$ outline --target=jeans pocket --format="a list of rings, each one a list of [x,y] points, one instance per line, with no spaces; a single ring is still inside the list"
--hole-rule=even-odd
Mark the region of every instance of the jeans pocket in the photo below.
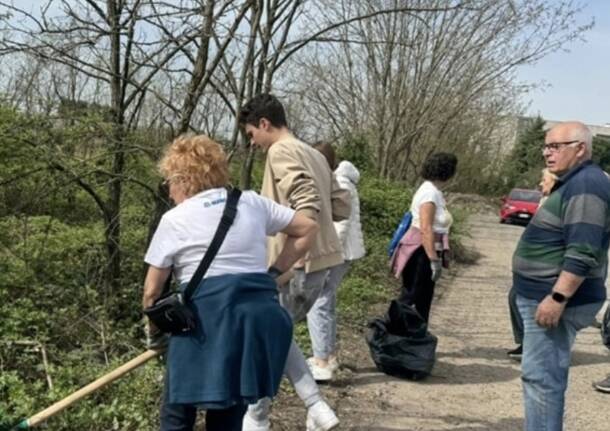
[[[568,319],[576,331],[579,331],[591,325],[595,321],[595,317],[604,304],[603,302],[597,302],[592,304],[579,305],[567,308],[564,312],[564,319]]]

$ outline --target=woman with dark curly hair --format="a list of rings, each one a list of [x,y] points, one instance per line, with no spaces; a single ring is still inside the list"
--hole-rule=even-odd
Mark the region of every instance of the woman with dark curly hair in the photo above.
[[[452,221],[452,217],[446,207],[445,199],[441,190],[448,180],[452,178],[456,172],[457,160],[456,155],[449,153],[434,153],[426,159],[422,167],[421,174],[424,180],[413,197],[410,209],[412,216],[412,221],[409,229],[401,240],[392,258],[393,271],[396,277],[402,276],[402,287],[399,301],[414,306],[421,316],[428,322],[434,291],[435,283],[440,277],[443,265],[447,263],[445,257],[448,250],[448,235]]]

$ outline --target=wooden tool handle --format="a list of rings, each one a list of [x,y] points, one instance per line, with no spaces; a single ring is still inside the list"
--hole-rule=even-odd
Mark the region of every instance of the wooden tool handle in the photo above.
[[[43,422],[49,418],[60,412],[89,394],[105,386],[116,380],[125,374],[138,367],[162,353],[162,351],[148,350],[109,373],[101,377],[68,396],[36,414],[19,424],[17,429],[26,429],[31,428]]]

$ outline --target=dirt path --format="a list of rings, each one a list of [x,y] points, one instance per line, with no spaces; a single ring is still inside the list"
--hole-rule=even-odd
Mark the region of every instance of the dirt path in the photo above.
[[[471,237],[465,242],[482,256],[476,265],[457,267],[452,278],[443,278],[433,306],[430,329],[439,338],[438,357],[432,376],[422,382],[410,382],[389,377],[376,371],[370,359],[361,331],[343,331],[346,344],[358,346],[343,356],[344,365],[337,380],[323,390],[338,411],[342,424],[340,429],[380,431],[401,430],[435,431],[446,430],[474,431],[522,429],[522,401],[519,364],[507,358],[506,350],[513,347],[506,297],[510,282],[510,258],[523,227],[498,224],[496,216],[473,216],[470,221]],[[610,396],[595,392],[590,384],[610,371],[610,356],[601,343],[598,329],[588,328],[577,337],[567,398],[566,431],[604,431],[610,429]],[[296,399],[289,408],[296,415],[305,417],[302,405]],[[294,422],[291,427],[280,426],[273,429],[303,429]]]

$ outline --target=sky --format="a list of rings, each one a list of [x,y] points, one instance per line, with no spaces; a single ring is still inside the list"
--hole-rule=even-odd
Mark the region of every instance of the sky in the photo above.
[[[549,55],[532,66],[524,66],[519,69],[517,75],[520,80],[532,83],[545,83],[540,89],[533,90],[522,100],[529,105],[525,113],[531,115],[540,114],[544,119],[560,121],[571,120],[579,120],[592,125],[603,125],[610,122],[610,0],[583,0],[587,3],[581,15],[581,19],[584,23],[594,17],[596,26],[584,35],[585,42],[576,41],[567,46],[568,52],[560,51]]]
[[[522,66],[517,70],[517,79],[522,82],[539,84],[537,88],[532,90],[521,100],[527,106],[525,115],[541,115],[544,119],[558,121],[579,120],[592,125],[602,125],[610,123],[610,0],[574,0],[585,6],[578,19],[582,23],[589,22],[591,18],[595,18],[595,27],[582,35],[585,41],[573,41],[562,50],[547,56],[532,65]],[[30,10],[39,8],[43,0],[20,0],[21,6]]]

